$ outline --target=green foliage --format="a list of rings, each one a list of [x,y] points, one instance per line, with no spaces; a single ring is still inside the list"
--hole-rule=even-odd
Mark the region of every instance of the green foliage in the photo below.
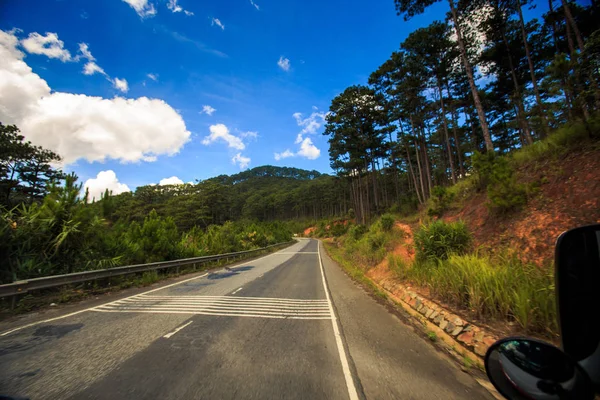
[[[447,259],[452,254],[463,254],[470,249],[472,241],[472,236],[467,227],[462,221],[448,223],[438,220],[427,224],[423,224],[415,233],[414,240],[417,258],[421,260]]]
[[[430,341],[435,342],[437,342],[438,338],[436,333],[432,331],[428,331],[427,334],[428,337]]]
[[[565,124],[556,130],[546,138],[516,151],[512,153],[512,158],[517,165],[522,165],[565,153],[574,148],[572,147],[585,145],[589,143],[590,138],[596,138],[600,137],[600,116],[596,115],[595,117],[590,119],[587,123],[583,121],[577,121]]]
[[[61,160],[58,154],[38,146],[34,146],[21,135],[19,129],[13,125],[3,125],[0,121],[0,207],[11,207],[24,202],[28,203],[41,200],[48,192],[51,185],[64,177],[62,172],[51,165]]]
[[[348,235],[351,239],[355,240],[355,241],[360,239],[368,230],[368,228],[364,225],[358,224],[360,225],[354,225],[349,228]]]
[[[517,182],[515,173],[513,168],[506,157],[500,157],[491,152],[486,154],[476,153],[473,156],[473,165],[477,172],[480,180],[480,185],[487,188],[487,194],[490,201],[489,205],[493,212],[502,213],[521,208],[527,203],[527,187],[523,184]]]
[[[507,256],[495,258],[473,254],[463,255],[452,254],[445,260],[435,260],[415,263],[408,271],[408,278],[419,284],[428,286],[434,294],[443,300],[471,310],[481,317],[512,319],[518,322],[525,330],[535,332],[556,332],[556,309],[554,294],[554,280],[551,272],[547,272],[531,264],[524,264],[514,257]]]
[[[430,199],[427,211],[427,215],[440,217],[449,207],[453,199],[453,192],[449,191],[446,187],[440,186],[435,186],[432,191],[432,195]]]
[[[380,217],[380,223],[383,230],[384,231],[388,232],[392,230],[394,226],[395,222],[395,217],[394,219],[393,215],[387,214],[385,214]]]

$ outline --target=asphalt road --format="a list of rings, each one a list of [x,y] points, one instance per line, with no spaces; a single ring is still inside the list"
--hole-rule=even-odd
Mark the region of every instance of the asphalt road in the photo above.
[[[0,325],[0,394],[42,399],[350,399],[436,399],[493,398],[469,375],[464,373],[404,323],[353,283],[324,253],[316,240],[302,240],[297,244],[273,254],[211,273],[191,275],[177,282],[130,292],[113,301],[75,310],[60,310],[50,315]]]

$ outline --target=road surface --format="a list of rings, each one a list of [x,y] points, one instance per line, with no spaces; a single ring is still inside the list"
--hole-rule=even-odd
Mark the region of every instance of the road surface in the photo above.
[[[78,308],[55,310],[43,315],[0,325],[0,394],[28,397],[32,399],[284,399],[492,399],[488,392],[400,320],[353,283],[324,253],[318,241],[306,239],[270,255],[210,273],[199,273],[153,287],[133,290],[108,303],[106,299]]]

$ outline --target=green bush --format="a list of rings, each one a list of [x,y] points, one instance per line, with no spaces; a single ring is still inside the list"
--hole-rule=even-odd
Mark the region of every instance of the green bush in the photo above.
[[[476,152],[473,156],[473,165],[478,174],[480,186],[486,188],[489,201],[489,206],[491,210],[497,213],[502,213],[521,208],[527,203],[527,187],[523,184],[517,182],[514,170],[506,157],[500,157],[491,152],[483,154]]]
[[[461,221],[448,223],[438,220],[428,224],[424,224],[415,232],[414,239],[417,257],[421,260],[430,259],[430,260],[445,259],[452,253],[463,254],[470,249],[472,241],[472,236],[465,224]]]
[[[330,227],[330,233],[335,237],[339,237],[347,233],[348,231],[348,225],[343,223],[344,222],[334,222]]]
[[[454,193],[449,191],[446,187],[440,186],[435,186],[432,190],[432,195],[429,201],[427,212],[428,216],[441,216],[449,207],[454,197]]]
[[[391,231],[394,226],[395,220],[395,219],[392,215],[388,214],[381,215],[380,222],[382,230],[387,232]]]
[[[348,236],[354,240],[359,240],[368,230],[368,228],[364,225],[355,225],[350,228],[348,232]]]

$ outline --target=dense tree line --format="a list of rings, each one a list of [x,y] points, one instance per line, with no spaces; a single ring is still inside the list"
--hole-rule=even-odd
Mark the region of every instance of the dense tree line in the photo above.
[[[74,174],[66,175],[57,167],[60,157],[56,154],[26,142],[17,127],[0,125],[0,258],[4,261],[0,267],[0,283],[41,276],[204,255],[231,252],[261,247],[290,240],[292,233],[303,229],[302,223],[282,223],[281,220],[307,220],[342,215],[348,212],[349,204],[345,182],[336,177],[294,168],[265,166],[228,176],[224,175],[191,184],[159,186],[153,185],[139,187],[134,191],[114,196],[107,190],[99,200],[91,199]]]
[[[523,8],[536,6],[521,0],[483,0],[461,1],[448,0],[450,11],[445,21],[437,21],[408,35],[397,50],[370,76],[368,86],[358,85],[349,87],[331,102],[324,134],[329,136],[331,167],[349,184],[352,205],[360,222],[367,223],[370,216],[394,205],[425,204],[434,193],[436,186],[448,186],[468,174],[472,166],[472,155],[476,153],[502,154],[544,138],[554,129],[568,122],[579,121],[588,124],[600,107],[600,15],[596,1],[586,7],[563,0],[558,5],[549,0],[549,11],[539,20],[524,21]],[[397,13],[407,19],[421,13],[437,0],[395,0]]]

